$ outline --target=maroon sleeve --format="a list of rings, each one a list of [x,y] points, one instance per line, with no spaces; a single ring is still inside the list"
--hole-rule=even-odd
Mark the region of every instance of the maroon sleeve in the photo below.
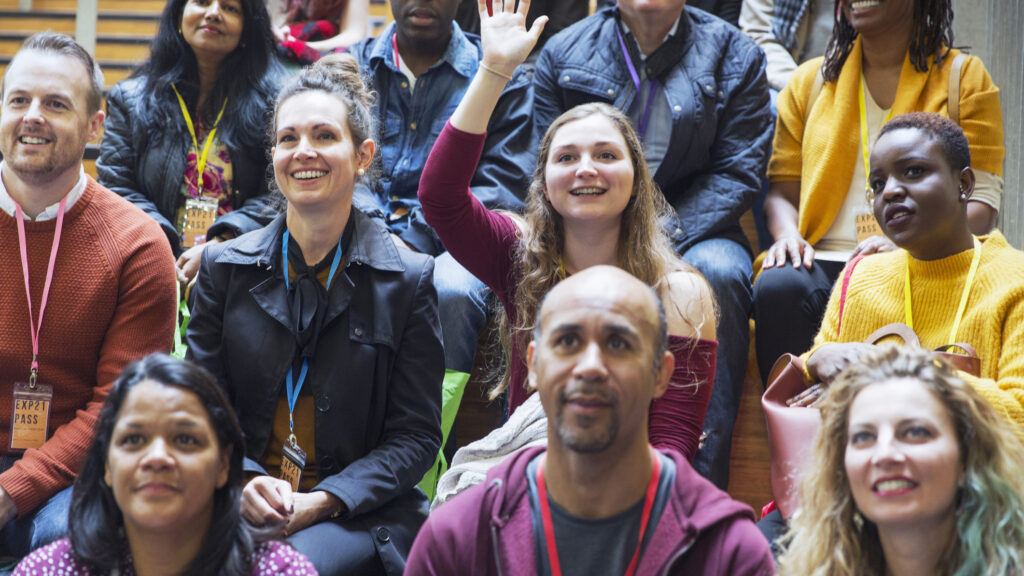
[[[453,257],[476,277],[485,283],[502,299],[511,294],[514,287],[509,273],[515,263],[515,251],[518,244],[518,227],[509,216],[487,210],[471,192],[469,186],[479,160],[485,140],[485,134],[476,135],[462,132],[447,122],[429,154],[421,178],[418,193],[424,216]]]
[[[673,335],[669,335],[669,349],[675,358],[675,365],[668,389],[663,395],[652,402],[649,413],[649,439],[654,448],[676,450],[691,462],[698,449],[703,423],[713,387],[717,346],[717,340],[699,340]]]

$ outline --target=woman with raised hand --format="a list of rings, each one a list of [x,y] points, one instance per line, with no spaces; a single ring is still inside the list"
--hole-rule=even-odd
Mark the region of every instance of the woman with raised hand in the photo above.
[[[677,360],[670,390],[652,404],[649,427],[654,446],[674,449],[691,459],[696,452],[713,380],[716,349],[714,298],[705,280],[676,256],[658,222],[665,202],[648,172],[640,143],[626,116],[605,104],[586,104],[567,111],[550,126],[541,144],[524,222],[486,209],[469,191],[469,184],[484,141],[486,127],[503,87],[534,46],[547,19],[540,16],[528,31],[524,25],[530,2],[492,0],[493,16],[483,0],[478,1],[484,56],[470,87],[435,144],[421,178],[419,195],[426,218],[453,256],[472,273],[490,286],[504,306],[502,334],[509,366],[497,395],[507,386],[510,413],[527,398],[525,352],[530,339],[539,302],[553,285],[573,273],[598,264],[617,265],[655,288],[665,302],[671,349]]]
[[[872,164],[868,153],[882,126],[892,117],[914,111],[933,112],[956,118],[968,138],[976,179],[975,191],[967,205],[970,227],[975,234],[988,234],[996,220],[1002,194],[1003,126],[998,92],[980,59],[953,49],[953,0],[886,0],[879,2],[836,0],[835,24],[824,58],[811,59],[800,66],[778,98],[778,120],[768,174],[771,185],[764,204],[767,226],[775,242],[765,253],[754,288],[757,360],[762,379],[766,379],[774,362],[784,353],[798,354],[809,347],[821,320],[829,294],[846,262],[857,256],[895,249],[876,224],[864,196]]]
[[[242,514],[256,525],[277,527],[324,574],[398,574],[429,504],[416,485],[434,462],[440,448],[441,383],[444,369],[431,257],[396,248],[383,225],[352,208],[354,184],[365,175],[373,160],[371,97],[351,56],[333,53],[300,72],[279,94],[273,119],[275,180],[288,204],[284,213],[264,228],[206,250],[194,292],[195,302],[187,336],[190,357],[211,371],[230,394],[247,439],[246,470],[254,474],[242,494]]]
[[[189,281],[196,275],[202,251],[208,246],[266,225],[278,213],[280,202],[268,191],[266,123],[283,70],[276,58],[268,14],[262,0],[172,0],[167,3],[150,49],[150,58],[127,79],[112,87],[107,100],[108,115],[97,165],[98,181],[138,206],[161,225],[174,251],[179,281]]]
[[[779,559],[779,574],[799,576],[828,576],[936,574],[994,576],[1024,573],[1024,449],[1014,430],[973,387],[959,378],[957,372],[925,350],[891,346],[876,350],[849,368],[829,387],[820,405],[822,424],[813,448],[811,466],[801,480],[801,505],[783,542],[784,552]]]
[[[285,544],[271,538],[269,531],[256,529],[241,517],[239,497],[243,488],[243,433],[226,397],[205,369],[158,353],[129,365],[117,380],[100,413],[95,438],[74,487],[68,522],[69,536],[32,553],[18,565],[15,575],[57,574],[90,576],[95,574],[221,576],[304,576],[317,574],[308,560]]]

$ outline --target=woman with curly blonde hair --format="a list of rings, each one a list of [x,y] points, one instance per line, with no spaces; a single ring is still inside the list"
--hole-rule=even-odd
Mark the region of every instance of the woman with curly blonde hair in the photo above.
[[[517,12],[509,1],[495,7],[492,17],[480,1],[484,58],[471,86],[434,145],[421,178],[419,196],[427,220],[456,259],[495,292],[505,309],[502,331],[509,371],[494,393],[508,389],[510,413],[527,399],[525,353],[540,300],[554,284],[574,273],[597,264],[617,265],[656,289],[666,304],[671,350],[676,355],[675,385],[652,406],[649,428],[654,446],[676,449],[689,458],[695,455],[713,380],[716,353],[714,299],[705,280],[675,255],[661,227],[660,217],[666,213],[663,198],[653,181],[643,158],[641,145],[626,116],[605,104],[587,104],[567,111],[550,126],[542,141],[524,220],[487,210],[471,194],[468,186],[481,151],[487,124],[506,81],[529,53],[547,19],[541,16],[529,31],[524,26],[529,2],[521,1]]]
[[[801,508],[794,516],[779,559],[779,574],[831,576],[881,574],[1003,575],[1024,573],[1024,476],[1020,467],[1024,457],[1018,426],[1006,420],[947,364],[926,350],[887,345],[848,368],[829,388],[821,404],[822,425],[813,447],[812,466],[801,479]]]

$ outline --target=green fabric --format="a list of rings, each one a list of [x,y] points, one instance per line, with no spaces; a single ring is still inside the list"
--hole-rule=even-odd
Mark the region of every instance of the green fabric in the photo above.
[[[187,327],[190,317],[190,312],[186,301],[181,299],[180,283],[175,282],[178,296],[177,299],[179,303],[178,316],[179,322],[175,330],[173,348],[171,354],[174,358],[184,359],[187,349],[185,342],[185,336]]]
[[[438,480],[448,468],[448,463],[444,457],[443,450],[456,417],[466,385],[471,374],[446,369],[442,385],[442,416],[441,421],[442,439],[441,448],[433,466],[429,469],[418,485],[426,494],[431,501],[434,497]]]

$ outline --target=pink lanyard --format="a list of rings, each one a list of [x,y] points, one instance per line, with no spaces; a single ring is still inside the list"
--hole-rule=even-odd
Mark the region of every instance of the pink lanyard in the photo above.
[[[397,44],[397,32],[392,37],[392,44],[394,55],[394,63],[397,70],[401,70],[400,60],[400,56]]]
[[[61,200],[56,220],[56,224],[47,273],[41,300],[38,328],[33,317],[30,287],[26,237],[23,212],[19,204],[15,206],[21,258],[30,320],[33,354],[29,385],[35,387],[38,371],[39,333],[41,329],[55,266],[55,261],[60,241],[65,208],[67,201],[67,195]]]
[[[536,481],[546,545],[552,576],[561,576],[561,572],[554,532],[552,517],[543,472],[543,463],[539,463],[537,468]],[[646,491],[642,512],[637,548],[625,572],[625,576],[632,576],[636,570],[645,533],[652,511],[660,479],[661,465],[660,456],[650,447],[653,458],[651,479]]]

